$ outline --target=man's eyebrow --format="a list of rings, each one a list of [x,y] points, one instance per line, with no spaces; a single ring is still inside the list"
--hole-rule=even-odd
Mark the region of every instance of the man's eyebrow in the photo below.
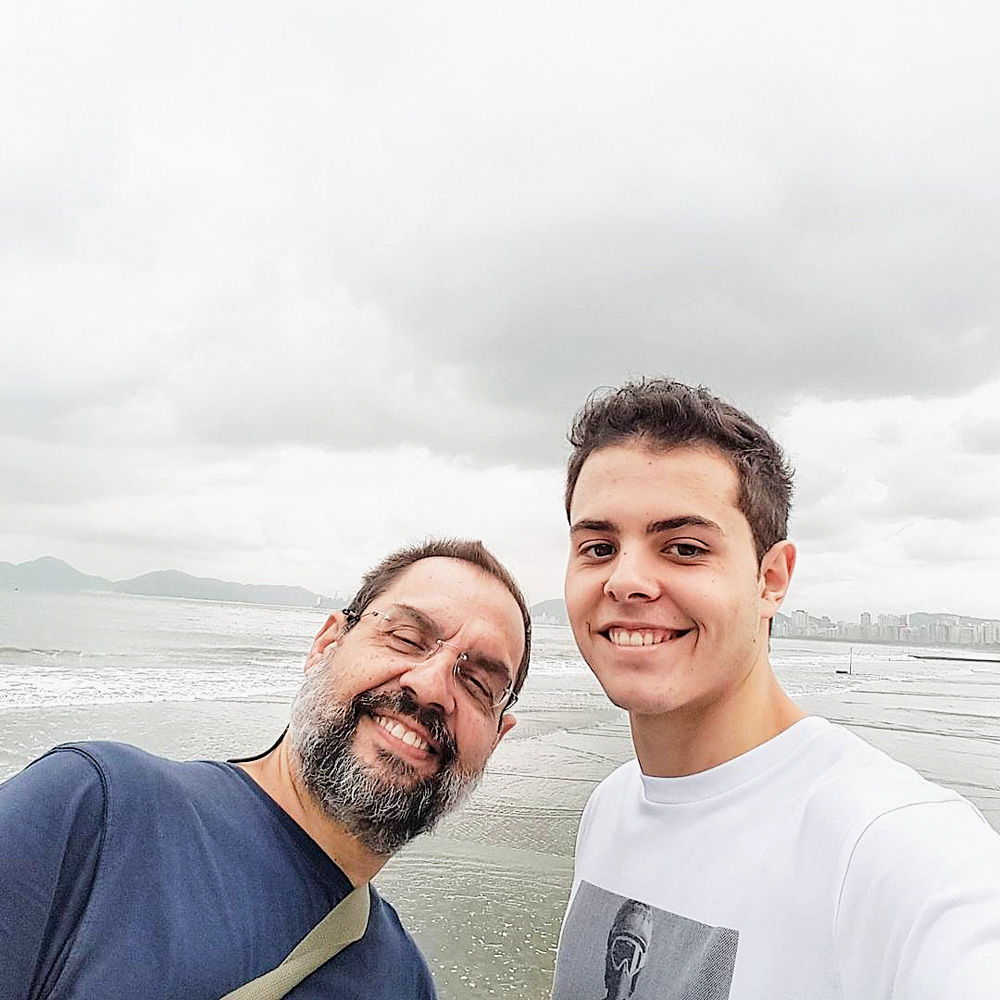
[[[436,637],[440,635],[441,630],[439,625],[417,608],[406,604],[394,604],[394,609],[401,612],[413,620],[415,624],[425,632],[429,633]]]
[[[511,670],[503,661],[476,650],[465,651],[468,661],[492,674],[505,677],[508,683],[513,683],[513,675]],[[436,638],[440,636],[441,629],[431,618],[415,607],[405,604],[395,604],[394,609],[413,619],[416,625]]]
[[[503,676],[508,684],[513,683],[513,677],[512,672],[503,661],[474,650],[469,650],[466,654],[469,662],[492,674],[499,676]]]
[[[715,521],[696,515],[682,515],[677,517],[649,522],[646,528],[647,534],[656,534],[670,531],[685,527],[697,527],[709,529],[724,535],[724,530]]]

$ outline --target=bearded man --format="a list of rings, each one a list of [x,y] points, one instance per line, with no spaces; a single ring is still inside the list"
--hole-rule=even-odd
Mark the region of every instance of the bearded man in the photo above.
[[[208,1000],[231,996],[433,998],[435,989],[427,966],[390,905],[367,883],[405,842],[432,826],[474,787],[493,749],[515,723],[509,711],[525,678],[530,650],[530,621],[523,597],[510,575],[478,541],[433,541],[392,554],[366,575],[358,594],[345,610],[331,615],[314,640],[306,662],[306,679],[293,704],[289,728],[266,754],[238,761],[172,762],[119,743],[83,743],[58,746],[0,787],[0,996],[10,999],[91,1000],[96,997]],[[312,928],[341,903],[355,907],[369,911],[348,944],[301,979],[301,951]],[[268,982],[268,992],[246,993],[246,983]]]

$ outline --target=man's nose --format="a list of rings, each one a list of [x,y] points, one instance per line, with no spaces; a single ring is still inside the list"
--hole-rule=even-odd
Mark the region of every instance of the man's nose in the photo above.
[[[660,586],[655,569],[654,560],[646,553],[640,550],[623,548],[611,566],[604,588],[604,593],[619,602],[638,602],[655,600],[660,595]]]
[[[441,646],[426,659],[410,665],[400,677],[400,685],[411,693],[417,702],[423,706],[436,707],[447,716],[455,710],[455,685],[453,673],[456,653],[447,646]]]

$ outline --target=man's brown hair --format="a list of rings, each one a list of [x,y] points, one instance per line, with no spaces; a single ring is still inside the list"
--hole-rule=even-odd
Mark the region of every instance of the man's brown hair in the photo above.
[[[406,568],[423,559],[439,557],[457,559],[470,563],[501,582],[517,602],[524,623],[524,651],[514,679],[513,692],[518,694],[526,677],[530,655],[531,635],[531,618],[524,596],[510,573],[479,540],[446,538],[432,539],[397,550],[386,557],[363,576],[359,591],[343,612],[352,626],[372,602],[382,595]]]
[[[565,504],[568,517],[572,498],[583,464],[592,453],[607,446],[636,443],[661,452],[683,446],[709,446],[721,452],[731,463],[739,479],[738,506],[750,525],[759,563],[772,545],[786,537],[792,490],[792,470],[777,443],[766,430],[744,412],[711,393],[703,386],[693,387],[667,378],[631,380],[617,389],[594,390],[574,419],[568,436],[573,449],[568,465]]]

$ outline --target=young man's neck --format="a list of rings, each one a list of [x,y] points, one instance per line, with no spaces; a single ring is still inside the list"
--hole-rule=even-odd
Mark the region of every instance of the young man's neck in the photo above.
[[[774,676],[769,663],[765,660],[751,671],[741,686],[724,699],[704,705],[690,706],[656,715],[629,714],[634,747],[643,773],[655,777],[677,777],[702,772],[734,758],[766,742],[804,717],[805,713],[787,696]]]
[[[374,853],[363,846],[356,838],[323,814],[321,810],[298,781],[289,754],[288,733],[267,756],[239,764],[257,783],[317,844],[341,869],[354,887],[370,881],[385,864],[389,858]]]

